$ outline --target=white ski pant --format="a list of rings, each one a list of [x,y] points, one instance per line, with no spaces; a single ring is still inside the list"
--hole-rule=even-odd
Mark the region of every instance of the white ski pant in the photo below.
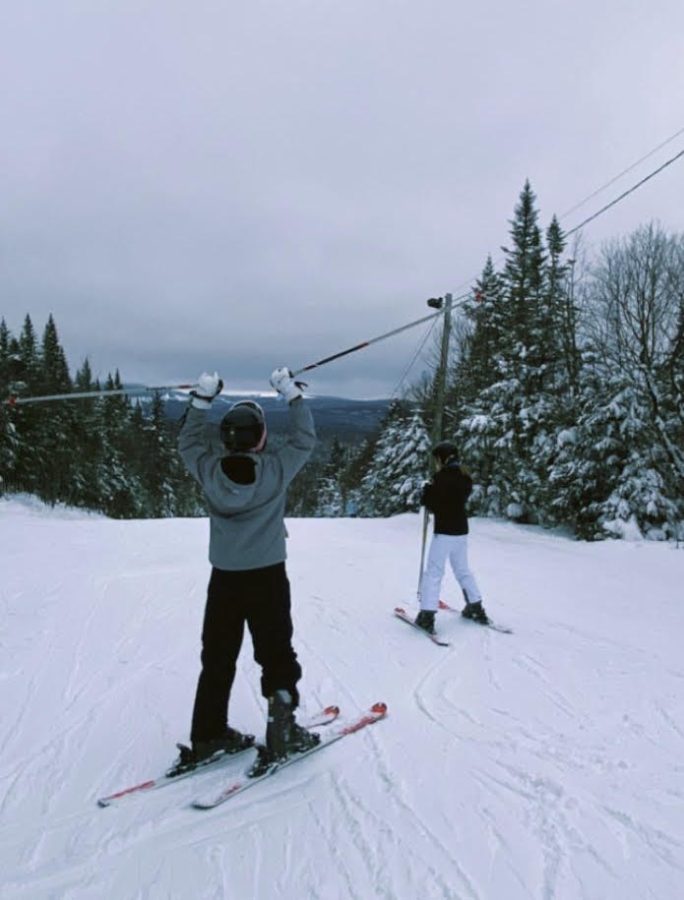
[[[482,598],[477,583],[468,565],[467,554],[467,535],[455,535],[434,534],[432,539],[428,554],[427,563],[421,581],[421,592],[420,601],[421,609],[433,611],[438,609],[439,596],[447,559],[451,566],[454,575],[469,602],[479,602]]]

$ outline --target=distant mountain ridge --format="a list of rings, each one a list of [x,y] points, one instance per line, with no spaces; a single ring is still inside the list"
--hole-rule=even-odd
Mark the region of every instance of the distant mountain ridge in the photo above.
[[[329,396],[313,396],[306,399],[314,416],[317,432],[321,439],[328,440],[336,437],[342,442],[350,444],[359,443],[374,433],[385,415],[391,403],[391,399],[358,400]],[[220,394],[214,402],[209,413],[210,420],[218,422],[233,404],[241,400],[256,400],[264,410],[270,431],[275,434],[286,429],[288,416],[285,402],[274,395],[236,394]],[[176,421],[181,417],[187,406],[187,394],[173,393],[165,396],[165,412],[171,420]]]

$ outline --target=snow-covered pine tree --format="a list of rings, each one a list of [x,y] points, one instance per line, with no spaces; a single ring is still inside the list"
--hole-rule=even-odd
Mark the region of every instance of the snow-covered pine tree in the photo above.
[[[510,321],[501,276],[495,271],[492,259],[488,257],[480,279],[476,283],[472,298],[464,304],[463,309],[469,328],[462,342],[460,355],[449,371],[445,408],[446,418],[456,433],[469,467],[475,474],[475,485],[470,505],[473,510],[486,515],[501,515],[499,479],[502,473],[501,460],[505,458],[500,445],[502,425],[496,418],[495,399],[500,389],[490,390],[499,383],[505,366],[504,351],[510,336]]]
[[[553,318],[546,289],[545,256],[535,196],[527,181],[517,203],[511,223],[512,247],[504,249],[506,259],[503,273],[495,278],[492,265],[486,267],[481,283],[487,280],[489,287],[479,325],[488,327],[487,344],[491,349],[489,368],[480,370],[484,376],[478,392],[465,407],[458,429],[464,460],[474,473],[476,485],[473,495],[473,509],[488,514],[504,514],[521,521],[536,521],[542,512],[541,480],[535,466],[535,454],[545,442],[549,403],[545,394],[550,363],[554,358]],[[472,340],[477,343],[478,321]]]
[[[404,403],[394,402],[390,408],[383,424],[371,463],[362,481],[359,502],[359,512],[363,515],[388,516],[407,511],[416,511],[419,507],[422,487],[427,477],[430,449],[430,439],[422,419],[417,412],[412,412]]]
[[[671,526],[681,515],[674,498],[669,496],[662,474],[662,449],[649,440],[648,413],[642,398],[621,372],[597,358],[594,377],[588,379],[586,365],[583,369],[581,407],[576,426],[560,435],[562,445],[549,472],[549,482],[554,491],[553,507],[562,513],[560,518],[571,524],[579,537],[593,539],[609,536],[662,538],[675,536],[677,530]]]
[[[629,452],[621,427],[625,416],[625,405],[628,401],[627,386],[620,372],[607,369],[598,350],[587,343],[583,349],[575,421],[557,432],[555,439],[555,453],[548,472],[548,516],[551,521],[570,525],[577,536],[587,541],[606,536],[601,524],[605,502],[619,483]]]
[[[13,475],[14,489],[30,492],[36,492],[40,481],[40,467],[44,454],[50,451],[49,433],[46,433],[44,412],[36,405],[16,406],[13,416],[18,441],[18,445]],[[14,364],[13,383],[15,389],[26,395],[37,393],[41,383],[41,369],[39,349],[32,320],[27,313],[18,341],[13,349]]]
[[[549,311],[548,325],[552,348],[555,354],[555,371],[560,373],[561,382],[565,383],[570,394],[575,392],[579,373],[580,359],[578,344],[578,329],[579,311],[575,296],[575,259],[563,261],[563,257],[566,247],[566,239],[555,214],[546,233],[548,255],[545,270],[545,289]]]
[[[10,384],[10,348],[11,334],[4,318],[0,318],[0,399],[5,400],[8,396],[10,392],[9,386]]]
[[[144,515],[142,484],[138,473],[132,465],[129,451],[133,436],[131,425],[132,414],[128,398],[124,395],[99,398],[95,401],[97,413],[97,429],[101,437],[95,477],[95,485],[99,495],[98,508],[114,518],[131,518]],[[122,385],[118,369],[114,376],[108,375],[104,390],[120,390]]]
[[[167,517],[175,514],[175,491],[181,481],[181,461],[176,449],[176,442],[172,439],[169,425],[164,414],[164,405],[160,394],[155,391],[150,406],[149,413],[144,422],[143,431],[143,445],[145,449],[141,479],[145,501],[144,515],[151,517]]]
[[[41,461],[36,474],[35,491],[45,501],[52,504],[64,499],[70,492],[78,461],[73,451],[76,418],[79,412],[72,402],[59,401],[48,405],[40,406],[35,412],[41,423],[43,433]],[[68,393],[73,389],[64,351],[61,346],[53,316],[50,315],[44,330],[40,350],[40,369],[37,390],[43,394]]]
[[[560,246],[555,247],[549,263],[544,249],[534,194],[527,181],[516,209],[511,231],[512,247],[507,251],[503,280],[509,306],[513,340],[504,358],[504,368],[512,376],[504,386],[503,396],[512,408],[510,437],[507,442],[514,456],[512,480],[508,488],[511,493],[507,506],[508,514],[525,521],[538,521],[543,518],[545,471],[545,461],[550,451],[557,386],[558,337],[557,332],[557,301],[560,283],[558,259],[562,250],[562,238],[557,227],[551,231]],[[510,385],[517,384],[517,390],[511,394]]]
[[[341,490],[345,499],[345,506],[344,515],[354,516],[359,515],[373,515],[370,511],[364,509],[362,481],[372,462],[380,434],[376,433],[368,437],[359,448],[349,451],[346,465],[340,476]]]
[[[66,496],[62,498],[68,504],[92,509],[103,510],[103,494],[98,479],[105,455],[104,448],[105,436],[104,413],[102,401],[86,399],[74,403],[73,445],[76,450],[76,461],[71,482]],[[99,382],[94,380],[89,360],[86,358],[74,378],[74,389],[80,392],[101,390]]]
[[[617,416],[617,428],[625,443],[620,473],[601,510],[600,519],[609,530],[625,530],[625,523],[634,523],[642,533],[674,536],[684,515],[684,422],[677,412],[683,405],[673,376],[680,352],[681,298],[684,294],[684,247],[681,237],[671,237],[654,225],[640,227],[628,237],[605,244],[589,285],[592,334],[601,374],[601,386],[590,402],[593,413],[607,409]]]
[[[542,291],[537,308],[537,336],[538,346],[533,366],[534,353],[529,355],[527,416],[528,426],[524,443],[528,463],[523,468],[523,492],[534,507],[536,521],[550,521],[549,509],[554,498],[548,478],[548,471],[556,457],[559,440],[577,421],[577,384],[578,374],[576,310],[572,293],[572,266],[562,261],[565,245],[565,237],[554,215],[546,234],[548,252],[542,269],[543,279]]]
[[[18,445],[16,429],[12,420],[12,414],[10,409],[6,404],[1,402],[8,398],[11,392],[11,372],[12,368],[11,345],[11,335],[4,318],[0,320],[0,496],[11,486]]]
[[[0,496],[14,487],[14,469],[19,445],[15,426],[11,419],[11,413],[4,404],[0,408]]]
[[[321,470],[317,484],[317,515],[324,517],[335,517],[344,516],[346,507],[345,496],[342,479],[342,475],[347,465],[347,453],[336,436],[331,444],[327,459]]]
[[[463,340],[460,355],[451,371],[446,394],[446,402],[450,409],[456,413],[477,398],[479,393],[497,380],[497,358],[502,346],[508,323],[502,321],[503,315],[501,291],[501,280],[489,255],[481,276],[476,283],[471,298],[464,303],[462,308],[469,327]]]

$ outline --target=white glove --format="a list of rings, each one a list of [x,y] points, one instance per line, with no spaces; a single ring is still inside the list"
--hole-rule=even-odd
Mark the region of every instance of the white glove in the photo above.
[[[209,409],[213,400],[221,391],[223,387],[223,382],[217,373],[210,374],[205,372],[198,379],[198,387],[190,392],[192,406],[199,409]]]
[[[302,388],[295,381],[291,372],[287,367],[282,367],[274,370],[270,378],[270,384],[288,403],[303,396]]]

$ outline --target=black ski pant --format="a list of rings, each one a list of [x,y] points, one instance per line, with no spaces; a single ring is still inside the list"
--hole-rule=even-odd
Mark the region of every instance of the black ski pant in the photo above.
[[[193,742],[210,740],[223,734],[227,724],[227,709],[246,623],[251,633],[255,659],[262,669],[261,690],[264,697],[269,697],[278,689],[288,689],[298,706],[297,684],[302,672],[291,642],[293,631],[290,608],[290,588],[284,562],[268,567],[243,571],[227,571],[213,568],[209,584],[202,634],[202,669],[199,677],[192,719],[191,738]]]

